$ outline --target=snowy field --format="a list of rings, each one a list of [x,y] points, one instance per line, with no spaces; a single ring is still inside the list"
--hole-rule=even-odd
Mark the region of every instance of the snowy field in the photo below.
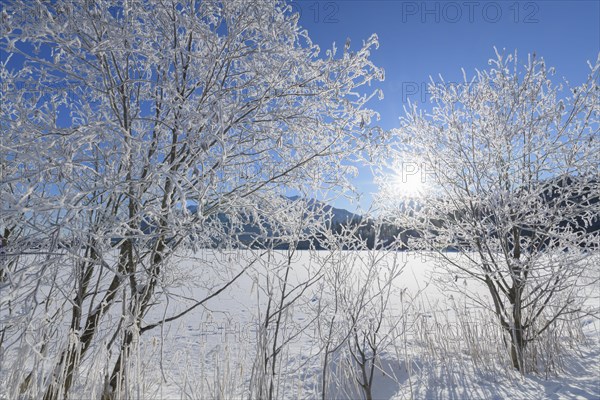
[[[273,398],[322,398],[323,370],[327,371],[325,397],[329,399],[365,398],[357,382],[364,382],[362,372],[353,356],[361,349],[376,349],[372,381],[373,399],[595,399],[600,397],[600,324],[590,316],[575,326],[566,324],[547,339],[563,345],[555,354],[538,354],[554,365],[554,371],[540,371],[522,376],[511,368],[500,331],[490,310],[485,307],[485,289],[467,281],[460,282],[472,298],[439,288],[435,257],[395,252],[298,252],[291,254],[281,251],[262,255],[259,262],[253,261],[245,274],[218,296],[177,320],[150,330],[137,338],[128,384],[131,398],[155,399],[246,398],[255,393],[266,368],[270,373],[272,356],[276,353]],[[219,287],[256,258],[256,253],[238,251],[226,254],[203,251],[174,263],[169,291],[159,294],[165,300],[144,318],[148,325],[177,314],[208,294],[208,288]],[[99,351],[85,362],[75,390],[86,398],[97,398],[99,387],[91,382],[99,382],[106,369]],[[13,351],[3,355],[0,393],[7,391],[17,372],[6,369],[18,354]],[[284,309],[265,324],[266,316],[275,309]]]
[[[397,264],[404,267],[401,275],[394,280],[389,309],[385,310],[389,332],[380,332],[383,344],[376,362],[373,386],[373,398],[389,399],[518,399],[595,399],[600,397],[600,324],[591,318],[585,319],[579,332],[565,331],[561,341],[573,341],[572,354],[556,354],[558,378],[549,373],[530,374],[524,377],[512,370],[501,340],[501,335],[490,312],[455,293],[443,292],[436,283],[435,258],[405,253],[391,253],[383,256],[387,259],[377,267],[386,270]],[[154,388],[148,387],[148,396],[155,390],[158,397],[191,398],[218,397],[228,398],[241,396],[249,385],[250,370],[260,339],[258,326],[264,315],[266,307],[266,288],[260,282],[267,274],[259,266],[226,293],[192,316],[171,326],[160,348],[156,346],[156,356],[162,354],[164,384],[157,384],[161,376],[143,380],[157,382]],[[320,398],[319,389],[323,359],[323,335],[319,333],[317,311],[332,293],[331,288],[314,287],[306,291],[286,317],[290,336],[298,334],[282,357],[276,398]],[[327,398],[363,398],[355,380],[346,349],[340,349],[330,368],[332,372]],[[302,252],[293,257],[293,284],[308,280],[310,275],[322,272],[319,267],[332,268],[327,252],[317,253]],[[374,255],[368,252],[344,254],[343,267],[350,274],[353,293],[359,293]],[[472,286],[469,291],[485,297],[485,288]],[[145,338],[145,345],[160,343],[159,336]],[[320,312],[325,315],[322,322],[332,319],[325,305]],[[575,342],[576,335],[586,335],[585,345]],[[158,372],[151,362],[144,373]],[[284,264],[285,254],[280,253],[276,264]],[[343,325],[348,317],[340,314],[338,321]]]

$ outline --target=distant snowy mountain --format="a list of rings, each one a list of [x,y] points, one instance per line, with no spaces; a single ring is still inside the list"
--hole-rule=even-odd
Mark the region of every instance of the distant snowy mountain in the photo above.
[[[310,206],[314,206],[314,208],[320,210],[325,214],[331,213],[332,222],[335,223],[344,224],[361,220],[362,216],[341,208],[337,208],[315,199],[309,199],[306,203]],[[292,202],[303,200],[300,196],[289,196],[285,197]],[[188,210],[193,214],[198,211],[197,205],[188,205]],[[219,213],[219,219],[223,221],[228,220],[223,213]]]
[[[316,209],[321,209],[325,213],[331,213],[332,219],[332,223],[346,224],[347,223],[360,220],[362,217],[361,215],[355,214],[345,209],[333,207],[318,200],[312,199],[307,200],[308,205],[314,205]],[[288,199],[294,202],[298,201],[303,199],[299,196],[289,196]]]
[[[276,229],[268,222],[264,221],[258,222],[257,218],[262,218],[252,213],[248,214],[239,210],[239,214],[231,213],[219,213],[208,219],[222,225],[222,233],[226,235],[234,234],[238,239],[241,242],[251,246],[262,246],[272,239],[277,241],[277,234],[273,233]],[[353,213],[345,209],[337,208],[318,200],[312,199],[304,199],[299,196],[281,197],[292,204],[296,202],[305,201],[308,208],[330,222],[332,227],[339,225],[344,225],[356,223],[362,220],[362,216]],[[315,238],[296,244],[301,248],[309,248],[310,244],[320,249],[319,241]],[[193,214],[198,212],[198,205],[188,205],[188,210]],[[217,246],[221,244],[222,240],[215,237],[212,238],[213,245]],[[287,242],[275,243],[276,248],[286,248]]]

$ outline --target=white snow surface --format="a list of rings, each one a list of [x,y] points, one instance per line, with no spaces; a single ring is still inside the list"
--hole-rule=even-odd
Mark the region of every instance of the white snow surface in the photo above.
[[[481,335],[481,351],[489,350],[490,358],[503,352],[502,343],[490,343],[487,328],[492,329],[492,316],[455,293],[446,293],[435,284],[434,258],[400,252],[400,262],[406,262],[406,268],[396,283],[398,291],[418,297],[408,307],[400,295],[393,297],[392,314],[401,319],[404,310],[408,325],[418,323],[420,327],[410,326],[381,354],[373,385],[375,399],[600,399],[600,323],[591,317],[583,320],[582,329],[586,336],[585,344],[574,344],[571,352],[563,355],[555,373],[532,373],[524,376],[506,366],[507,360],[487,359],[487,365],[472,360],[465,342]],[[143,360],[140,371],[147,386],[145,396],[160,398],[198,398],[222,396],[226,398],[242,396],[248,380],[257,342],[257,318],[265,313],[266,295],[260,289],[263,272],[258,265],[224,293],[180,320],[166,325],[161,336],[158,328],[142,337]],[[283,357],[278,398],[319,398],[321,366],[320,346],[313,328],[309,327],[292,342]],[[291,312],[290,330],[301,329],[311,318],[312,305],[319,300],[317,290],[306,293]],[[346,386],[330,385],[327,399],[361,398],[362,394],[354,384],[345,380],[341,365],[332,365],[333,374],[339,374],[337,382]],[[301,252],[293,261],[293,278],[299,281],[314,269],[310,252]],[[474,338],[465,338],[456,310],[467,310],[476,328]],[[179,292],[191,298],[201,298],[206,292],[202,289],[189,287]],[[239,268],[244,262],[244,255],[234,253],[226,263]],[[195,276],[194,270],[202,267],[190,261],[182,266]],[[167,316],[183,304],[169,304]],[[348,268],[352,268],[353,256],[348,253]],[[485,288],[474,288],[479,292],[485,297]],[[153,316],[160,319],[162,313],[156,310]],[[484,314],[490,319],[483,321]]]
[[[406,265],[402,273],[396,280],[388,316],[391,321],[402,321],[394,338],[379,354],[373,385],[373,398],[382,399],[600,399],[600,322],[591,316],[582,320],[580,333],[585,336],[584,342],[573,340],[573,333],[565,331],[560,339],[569,350],[557,356],[556,371],[521,374],[511,369],[491,313],[458,293],[445,292],[436,285],[435,258],[409,253],[395,253],[396,261]],[[134,398],[149,399],[246,398],[257,348],[259,326],[266,309],[266,269],[279,263],[284,266],[285,251],[274,254],[268,264],[255,263],[244,275],[223,293],[178,320],[153,329],[140,336],[134,371]],[[327,304],[330,289],[314,286],[302,294],[287,314],[285,335],[296,335],[280,354],[276,398],[303,399],[321,398],[322,344],[319,338],[315,313],[318,304]],[[144,320],[150,324],[173,315],[207,295],[207,287],[218,284],[244,267],[252,254],[239,251],[218,254],[202,250],[193,258],[183,258],[175,267],[180,283],[170,288],[169,302],[156,307]],[[349,365],[341,353],[332,354],[329,370],[331,381],[327,390],[327,399],[364,398],[348,371]],[[290,283],[299,282],[318,271],[319,259],[324,260],[328,252],[299,252],[293,257]],[[345,265],[360,286],[360,257],[368,253],[346,252]],[[464,281],[471,291],[485,297],[485,288]],[[0,394],[7,383],[8,371],[1,371]],[[387,255],[393,263],[394,252]],[[78,393],[85,397],[91,393]]]

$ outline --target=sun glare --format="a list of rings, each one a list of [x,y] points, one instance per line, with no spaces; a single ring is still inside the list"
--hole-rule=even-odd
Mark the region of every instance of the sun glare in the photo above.
[[[394,174],[390,183],[392,192],[395,197],[403,197],[408,198],[423,197],[426,191],[426,186],[425,177],[421,170],[417,167],[407,167],[405,164],[403,167],[399,167],[394,170]]]

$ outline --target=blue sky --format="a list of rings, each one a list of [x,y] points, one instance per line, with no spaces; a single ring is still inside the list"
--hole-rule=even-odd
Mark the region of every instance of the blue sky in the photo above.
[[[426,107],[428,98],[425,88],[430,76],[440,74],[449,82],[462,80],[461,66],[471,75],[476,68],[483,69],[487,67],[487,61],[494,56],[493,46],[510,53],[516,51],[524,60],[528,53],[534,52],[545,59],[548,65],[556,68],[558,77],[565,77],[574,85],[586,80],[588,69],[586,61],[595,61],[600,49],[600,0],[553,1],[459,1],[343,0],[327,1],[302,0],[293,2],[295,10],[301,13],[300,24],[308,30],[312,40],[326,50],[334,40],[340,49],[349,37],[355,48],[373,33],[377,33],[381,47],[371,55],[375,64],[385,69],[386,80],[378,86],[383,89],[385,97],[383,101],[374,101],[371,106],[381,113],[381,126],[386,129],[397,127],[399,118],[408,99]],[[365,209],[371,202],[371,193],[377,190],[368,171],[362,170],[355,183],[364,194],[360,205]],[[341,200],[335,205],[353,210],[357,206]]]

